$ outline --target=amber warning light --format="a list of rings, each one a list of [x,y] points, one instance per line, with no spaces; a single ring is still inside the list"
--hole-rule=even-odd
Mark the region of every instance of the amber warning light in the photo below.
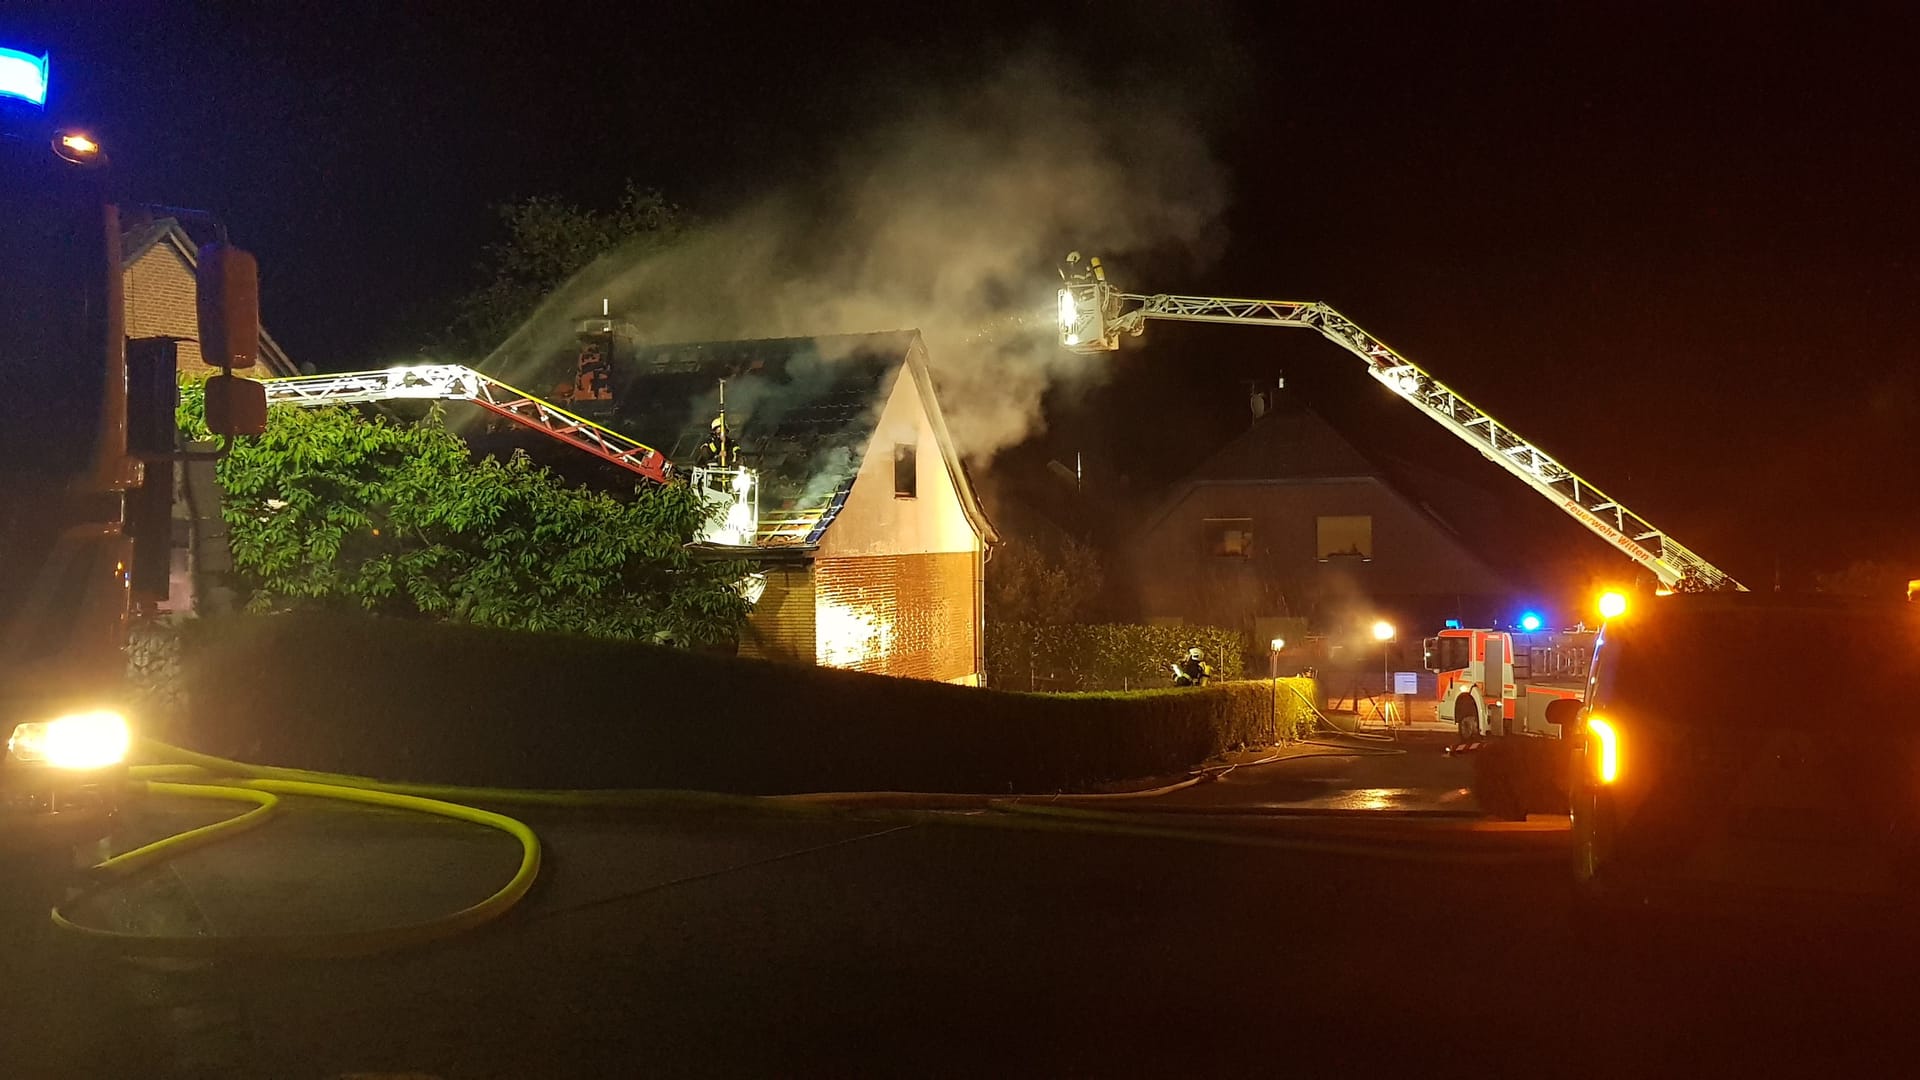
[[[61,131],[54,137],[53,150],[61,158],[75,165],[98,165],[105,160],[101,145],[90,135],[81,131]]]
[[[1588,752],[1591,756],[1590,763],[1594,777],[1600,784],[1612,784],[1618,779],[1620,769],[1619,734],[1614,725],[1608,720],[1590,715],[1584,723],[1590,736]]]

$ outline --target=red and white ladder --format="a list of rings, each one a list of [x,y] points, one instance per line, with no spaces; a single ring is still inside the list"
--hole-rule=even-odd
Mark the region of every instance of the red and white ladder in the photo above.
[[[657,450],[466,366],[447,364],[426,364],[350,373],[314,375],[263,380],[269,403],[316,406],[399,400],[466,401],[663,485],[679,474],[670,461]],[[758,475],[746,468],[717,469],[697,467],[687,471],[686,479],[710,502],[718,505],[714,519],[700,537],[702,541],[733,546],[753,545],[758,526]]]

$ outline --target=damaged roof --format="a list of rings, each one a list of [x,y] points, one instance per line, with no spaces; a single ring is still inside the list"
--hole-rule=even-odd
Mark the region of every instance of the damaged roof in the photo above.
[[[911,371],[920,386],[969,515],[992,537],[955,455],[933,399],[917,330],[861,334],[646,346],[637,349],[614,387],[615,408],[610,425],[682,463],[694,463],[720,408],[720,384],[724,378],[728,428],[745,461],[760,474],[760,545],[816,545],[849,494],[884,407],[902,371]]]

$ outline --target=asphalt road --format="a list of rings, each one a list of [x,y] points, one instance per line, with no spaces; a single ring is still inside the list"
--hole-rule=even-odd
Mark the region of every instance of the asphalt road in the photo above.
[[[1329,738],[1331,744],[1302,747],[1315,753],[1266,765],[1237,768],[1216,780],[1155,800],[1158,805],[1289,811],[1388,811],[1476,814],[1480,811],[1471,789],[1473,768],[1470,759],[1447,756],[1445,750],[1456,738],[1436,733],[1403,733],[1396,739]]]
[[[1423,1075],[1704,1075],[1757,1067],[1772,1075],[1906,1067],[1910,970],[1880,938],[1768,936],[1723,927],[1640,924],[1600,935],[1574,915],[1564,858],[1553,833],[1484,831],[1471,819],[1410,820],[1387,815],[1236,816],[1188,813],[1171,802],[1124,811],[913,816],[879,813],[712,812],[533,820],[549,851],[541,886],[508,921],[439,946],[368,960],[138,966],[91,955],[23,920],[10,920],[1,1049],[6,1076],[327,1077],[358,1073],[483,1077],[677,1075],[1223,1075],[1396,1070]],[[375,925],[479,898],[511,870],[514,845],[483,829],[307,805],[265,830],[187,857],[94,908],[90,917],[223,933]],[[1267,765],[1240,778],[1253,804],[1341,799],[1327,769],[1346,768],[1350,790],[1418,790],[1441,802],[1451,762],[1377,758]],[[158,806],[146,826],[160,830],[181,810]]]

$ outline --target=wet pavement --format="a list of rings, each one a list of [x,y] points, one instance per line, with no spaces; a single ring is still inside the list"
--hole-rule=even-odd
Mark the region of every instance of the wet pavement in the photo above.
[[[319,1080],[360,1074],[483,1078],[602,1076],[1180,1076],[1363,1071],[1619,1076],[1714,1075],[1757,1064],[1793,1074],[1795,1064],[1905,1052],[1907,1004],[1897,982],[1842,962],[1787,964],[1750,935],[1688,936],[1660,946],[1595,951],[1585,944],[1563,859],[1406,861],[1393,844],[1334,852],[1257,846],[1232,833],[1153,834],[1109,823],[941,815],[924,819],[768,812],[532,817],[550,856],[540,887],[507,920],[432,947],[367,959],[150,965],[107,961],[47,936],[31,969],[57,993],[19,999],[9,1017],[6,1076],[278,1077]],[[443,900],[497,886],[501,855],[482,832],[425,821],[414,833],[392,816],[305,808],[287,833],[252,833],[165,871],[183,886],[173,899],[213,925],[307,921],[322,895],[361,918],[416,910],[423,876]],[[1381,788],[1432,789],[1414,761],[1349,774]],[[1310,783],[1327,799],[1327,760],[1274,769],[1268,786]]]
[[[1402,732],[1394,739],[1359,739],[1337,736],[1306,748],[1313,752],[1267,764],[1238,767],[1215,780],[1149,801],[1156,807],[1207,807],[1253,811],[1388,811],[1477,815],[1481,812],[1471,790],[1473,767],[1470,758],[1449,756],[1445,751],[1456,739],[1440,732]]]
[[[434,946],[357,960],[137,963],[111,958],[53,934],[30,903],[7,906],[8,986],[0,1042],[7,1077],[304,1078],[402,1074],[434,1077],[1238,1075],[1342,1070],[1608,1076],[1717,1075],[1740,1069],[1847,1074],[1836,1062],[1905,1060],[1908,970],[1841,944],[1780,956],[1769,937],[1707,929],[1667,938],[1595,938],[1573,898],[1562,838],[1501,832],[1473,813],[1469,760],[1447,757],[1445,735],[1417,733],[1352,754],[1331,745],[1165,796],[1044,815],[781,807],[528,816],[547,850],[540,884],[505,920]],[[282,821],[179,860],[85,910],[93,918],[215,933],[344,928],[412,918],[486,896],[512,867],[513,847],[485,829],[431,819],[297,802]],[[157,834],[190,822],[194,811],[156,802],[136,825]],[[1339,828],[1338,844],[1298,840],[1318,827]]]

